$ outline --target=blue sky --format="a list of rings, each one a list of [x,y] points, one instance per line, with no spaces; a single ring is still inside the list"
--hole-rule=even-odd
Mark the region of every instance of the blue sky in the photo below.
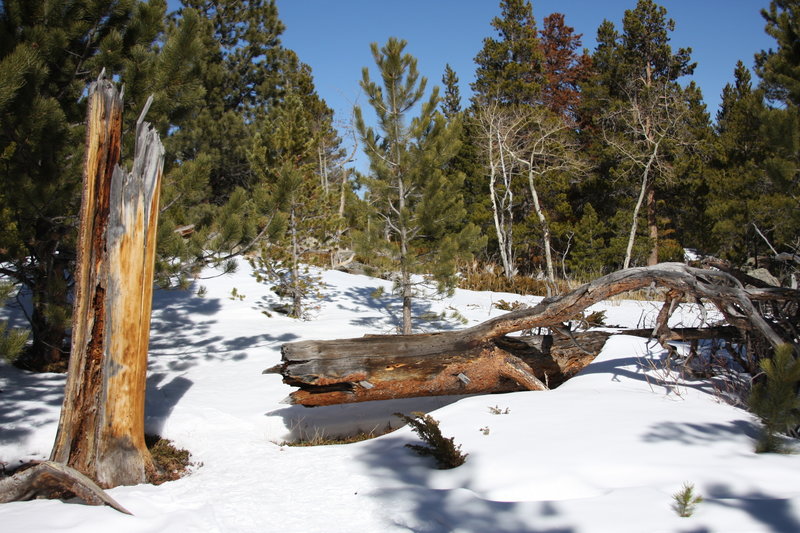
[[[429,87],[440,84],[445,65],[449,63],[459,76],[462,101],[466,104],[471,94],[469,85],[474,79],[474,58],[482,46],[484,38],[497,36],[489,22],[500,13],[499,0],[275,0],[286,28],[281,41],[311,67],[318,93],[334,111],[340,128],[349,121],[354,103],[369,108],[359,86],[362,67],[369,67],[374,81],[378,76],[370,50],[370,42],[385,43],[390,36],[408,40],[406,51],[417,58],[419,71],[429,79]],[[775,46],[775,41],[764,32],[765,23],[759,11],[769,6],[769,0],[659,0],[675,23],[671,43],[674,49],[691,46],[693,60],[698,64],[692,79],[701,87],[712,121],[716,115],[723,86],[732,80],[735,63],[740,59],[752,69],[754,53]],[[637,0],[532,0],[533,10],[540,30],[543,18],[554,12],[564,13],[566,23],[583,35],[583,46],[591,51],[595,48],[596,29],[605,18],[612,21],[620,32],[625,10],[634,8]],[[365,156],[358,154],[356,167],[366,171]],[[168,0],[171,9],[178,5],[178,0]],[[369,122],[370,110],[365,108],[365,117]]]
[[[440,85],[445,65],[449,63],[459,76],[462,98],[466,101],[470,94],[469,84],[474,78],[474,58],[480,49],[484,38],[495,35],[489,21],[500,12],[498,0],[276,0],[280,16],[286,27],[282,40],[285,45],[298,53],[300,59],[311,66],[318,92],[335,111],[339,119],[347,119],[353,104],[367,105],[358,85],[363,67],[368,66],[377,79],[369,47],[370,42],[383,44],[392,36],[408,40],[407,51],[417,58],[420,71],[433,84]],[[698,66],[692,79],[700,86],[713,120],[716,113],[722,88],[731,80],[736,61],[740,59],[752,68],[754,54],[775,44],[765,32],[760,10],[768,6],[768,0],[661,0],[662,4],[677,26],[671,37],[673,48],[691,47]],[[552,12],[564,12],[566,23],[582,34],[584,46],[592,51],[597,28],[604,18],[612,21],[620,31],[624,10],[635,8],[636,0],[533,0],[533,11],[538,24]]]

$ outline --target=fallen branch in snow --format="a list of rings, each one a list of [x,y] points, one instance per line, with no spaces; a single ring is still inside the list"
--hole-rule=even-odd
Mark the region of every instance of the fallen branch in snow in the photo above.
[[[4,479],[0,479],[0,503],[7,503],[15,501],[24,501],[37,498],[56,499],[63,499],[75,497],[90,505],[107,505],[120,512],[131,515],[131,513],[112,498],[101,488],[90,479],[76,470],[60,463],[49,461],[44,461],[16,473],[12,476]]]
[[[670,296],[660,314],[655,334],[663,343],[675,336],[666,325],[675,303],[683,299],[706,300],[716,306],[728,322],[744,335],[756,333],[773,346],[795,340],[782,338],[753,302],[782,301],[796,307],[800,299],[800,291],[778,288],[746,288],[731,275],[720,271],[695,268],[677,262],[614,272],[557,297],[547,298],[534,307],[513,311],[464,330],[405,336],[370,336],[354,339],[323,341],[302,341],[283,345],[281,373],[285,383],[301,388],[289,396],[289,403],[312,406],[406,397],[548,389],[547,382],[559,382],[573,375],[596,356],[609,334],[597,338],[599,332],[573,333],[574,339],[559,337],[558,332],[562,325],[590,306],[619,294],[655,285],[670,289]],[[527,353],[518,337],[505,337],[510,333],[535,328],[549,328],[557,334],[542,343],[551,342],[547,349],[528,345]],[[596,335],[590,350],[583,346],[588,334]],[[570,348],[570,355],[562,355],[563,350]]]

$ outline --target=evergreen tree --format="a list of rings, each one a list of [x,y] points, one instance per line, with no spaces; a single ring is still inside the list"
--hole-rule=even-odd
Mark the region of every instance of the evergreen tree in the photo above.
[[[595,277],[603,273],[605,263],[601,252],[607,249],[607,243],[605,237],[606,230],[605,226],[599,218],[591,203],[587,203],[584,208],[582,216],[572,230],[572,250],[566,262],[572,272],[589,277]]]
[[[797,170],[800,156],[800,114],[798,110],[796,88],[800,83],[794,78],[798,73],[794,48],[798,14],[796,2],[775,1],[762,13],[767,21],[767,32],[777,39],[778,49],[756,54],[756,68],[762,79],[760,86],[753,89],[749,71],[741,62],[736,66],[734,83],[724,88],[722,106],[717,119],[718,135],[710,186],[708,213],[712,221],[717,253],[737,263],[742,263],[763,254],[772,255],[779,251],[796,252],[800,243],[800,211],[795,200],[800,177]]]
[[[544,82],[541,100],[555,114],[568,116],[575,122],[580,101],[580,86],[588,80],[591,73],[591,58],[585,51],[579,55],[578,51],[581,46],[581,34],[575,34],[573,28],[565,24],[563,14],[553,13],[544,19],[540,37],[541,46],[544,63]]]
[[[714,149],[714,131],[699,87],[692,81],[682,90],[687,112],[684,121],[686,134],[689,142],[679,147],[672,162],[674,179],[665,181],[658,191],[657,213],[658,241],[658,261],[684,261],[685,247],[703,250],[709,250],[710,233],[709,229],[712,223],[707,214],[710,167],[710,163]]]
[[[800,385],[800,360],[794,356],[792,344],[785,344],[777,347],[773,358],[761,360],[760,367],[764,374],[763,378],[753,386],[748,402],[750,410],[763,421],[762,434],[755,450],[759,453],[784,451],[779,435],[792,429],[800,423],[800,397],[797,390]]]
[[[777,50],[762,51],[756,55],[756,72],[761,77],[763,86],[769,99],[796,106],[800,105],[800,49],[797,45],[800,34],[800,3],[796,0],[772,0],[768,9],[763,9],[761,13],[767,24],[765,30],[768,34],[776,40]]]
[[[211,31],[203,35],[207,52],[204,58],[201,79],[205,88],[205,101],[196,110],[191,122],[175,136],[184,159],[195,159],[200,153],[208,158],[210,183],[215,203],[222,203],[239,187],[247,189],[253,185],[254,177],[247,158],[247,148],[254,133],[253,124],[259,113],[265,112],[288,92],[309,81],[307,66],[302,65],[295,54],[281,45],[280,36],[284,30],[274,0],[182,0],[183,8],[177,12],[180,17],[189,9],[197,10],[211,25]]]
[[[442,114],[449,120],[457,116],[461,111],[461,103],[460,90],[458,84],[459,80],[454,70],[447,63],[442,79],[442,83],[444,87],[444,96],[440,104]]]
[[[469,251],[481,245],[476,228],[470,224],[462,226],[465,213],[460,190],[464,177],[444,170],[458,149],[458,122],[448,122],[436,109],[439,102],[438,88],[434,88],[427,100],[422,101],[428,80],[418,75],[416,58],[404,53],[406,41],[390,38],[382,48],[373,42],[371,49],[383,83],[382,87],[371,80],[368,67],[363,69],[361,84],[377,117],[377,129],[366,125],[361,108],[355,107],[356,125],[370,161],[370,175],[364,179],[368,198],[374,211],[370,220],[371,228],[361,236],[360,245],[362,252],[371,254],[380,265],[399,270],[398,288],[403,300],[402,334],[412,333],[412,301],[415,283],[412,274],[429,274],[438,284],[438,289],[443,291],[453,287],[456,280],[456,260],[470,256]],[[417,103],[421,104],[418,116],[409,121],[408,113]]]
[[[299,318],[305,317],[305,300],[312,295],[319,284],[317,279],[310,275],[302,263],[311,250],[324,248],[334,232],[332,228],[339,221],[335,206],[330,202],[336,198],[327,195],[316,173],[318,149],[322,138],[313,134],[314,118],[313,106],[306,106],[298,94],[290,94],[266,119],[253,141],[250,155],[252,168],[261,176],[259,180],[264,195],[271,199],[269,209],[277,211],[281,217],[275,221],[270,237],[260,246],[259,255],[249,259],[258,268],[256,277],[265,282],[274,282],[277,294],[290,298],[289,316]]]
[[[749,70],[739,61],[734,72],[734,83],[726,85],[723,90],[721,107],[717,117],[717,138],[709,183],[710,187],[708,213],[712,221],[711,232],[714,237],[715,245],[712,252],[742,265],[762,244],[754,231],[753,224],[764,228],[769,212],[759,207],[762,200],[764,176],[763,162],[767,159],[770,149],[762,133],[762,123],[766,115],[762,92],[753,88]]]
[[[800,50],[797,45],[800,32],[800,4],[795,0],[772,0],[768,10],[761,10],[767,23],[765,31],[777,41],[777,50],[763,51],[756,55],[756,69],[762,79],[760,87],[772,105],[766,112],[763,122],[762,132],[770,148],[769,156],[764,160],[764,178],[759,185],[762,196],[762,208],[771,214],[758,230],[773,254],[777,251],[788,251],[796,254],[800,247],[800,212],[796,199],[800,181],[800,82]]]
[[[594,102],[584,110],[605,111],[596,115],[602,117],[596,132],[600,134],[597,143],[609,145],[612,150],[600,149],[601,157],[611,157],[609,175],[619,178],[627,176],[638,197],[633,207],[623,268],[632,263],[641,207],[645,208],[650,250],[647,262],[652,265],[659,260],[658,239],[657,190],[675,180],[673,161],[681,156],[678,152],[692,139],[689,124],[691,96],[684,93],[676,79],[693,72],[694,64],[690,63],[690,49],[681,49],[674,53],[669,43],[669,32],[674,29],[674,22],[666,17],[666,10],[651,0],[639,0],[635,9],[626,11],[623,21],[624,32],[620,35],[607,20],[598,29],[598,47],[593,58],[597,74],[593,80],[595,87],[589,92]]]
[[[48,3],[6,0],[0,8],[0,126],[0,171],[5,188],[0,207],[6,221],[0,235],[0,261],[2,273],[31,292],[33,304],[31,320],[32,345],[20,360],[23,365],[37,369],[61,367],[67,354],[67,329],[70,309],[69,294],[82,169],[84,106],[81,96],[88,82],[96,78],[103,68],[114,69],[114,73],[132,79],[126,123],[133,124],[146,98],[139,88],[146,84],[148,91],[172,96],[183,110],[191,104],[197,91],[188,75],[194,49],[178,47],[177,40],[192,41],[188,23],[173,27],[164,35],[164,0],[141,2],[131,0],[67,2],[56,9]],[[173,118],[163,107],[152,112],[163,129]],[[147,73],[147,84],[137,82]],[[173,73],[165,70],[177,66]]]
[[[531,4],[529,0],[500,0],[501,15],[491,21],[492,27],[497,31],[499,39],[489,37],[483,40],[483,47],[475,58],[475,62],[478,66],[475,74],[476,80],[471,86],[474,94],[473,102],[483,104],[492,99],[503,104],[531,104],[537,102],[540,95],[543,78],[543,57]]]
[[[158,262],[160,283],[185,285],[204,265],[219,264],[229,271],[236,267],[235,258],[256,247],[260,241],[274,234],[279,220],[273,196],[265,191],[264,169],[254,168],[249,152],[260,133],[262,142],[270,133],[260,128],[264,121],[291,94],[297,94],[314,117],[311,134],[328,144],[316,144],[320,181],[330,184],[330,169],[339,155],[338,137],[332,126],[332,113],[316,95],[309,67],[298,60],[296,53],[281,46],[279,37],[285,28],[279,19],[274,0],[233,1],[185,0],[177,15],[182,19],[196,9],[207,23],[200,34],[205,51],[199,66],[199,78],[205,90],[203,101],[171,136],[167,145],[180,161],[181,186],[166,188],[165,202],[179,202],[167,214],[159,231],[159,245],[162,251]],[[190,198],[194,203],[183,206]],[[342,191],[346,184],[342,178]]]

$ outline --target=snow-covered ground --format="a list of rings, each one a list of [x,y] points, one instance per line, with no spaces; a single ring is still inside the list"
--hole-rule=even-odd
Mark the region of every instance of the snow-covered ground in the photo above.
[[[108,492],[135,515],[127,516],[110,509],[47,500],[0,505],[0,530],[7,532],[279,532],[283,533],[496,532],[800,532],[800,455],[754,454],[755,420],[749,413],[721,402],[705,382],[662,383],[658,364],[664,355],[658,346],[641,338],[612,336],[600,356],[579,375],[554,391],[366,403],[310,409],[280,403],[293,390],[263,370],[280,362],[280,344],[303,339],[345,338],[393,330],[398,301],[372,297],[375,288],[391,289],[387,281],[335,272],[323,272],[324,298],[307,322],[268,312],[275,295],[253,279],[245,265],[237,274],[198,281],[192,292],[162,291],[155,295],[147,402],[147,428],[190,450],[197,467],[189,477],[159,486],[118,487]],[[65,376],[26,374],[0,362],[0,460],[10,468],[23,461],[48,457],[55,433]],[[282,444],[296,437],[379,430],[390,424],[392,412],[429,411],[470,457],[462,467],[443,471],[403,446],[418,440],[407,427],[375,439],[349,445],[296,448]],[[420,300],[415,312],[458,313],[474,324],[501,313],[491,305],[501,299],[534,303],[535,298],[458,290],[453,298]],[[608,324],[642,328],[652,323],[658,304],[619,300],[593,307],[606,310]],[[672,495],[690,482],[705,499],[690,518],[681,518],[671,509]],[[697,326],[697,310],[678,311],[672,322]],[[427,325],[428,329],[464,327],[456,318]],[[201,284],[208,290],[202,297],[195,294]],[[489,407],[497,407],[508,414],[492,414]],[[244,299],[230,297],[234,288]]]

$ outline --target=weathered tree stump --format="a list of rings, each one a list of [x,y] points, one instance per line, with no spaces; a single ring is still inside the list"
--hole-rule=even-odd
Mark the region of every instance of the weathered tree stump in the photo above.
[[[121,150],[122,96],[113,83],[102,76],[90,86],[87,116],[87,143],[75,282],[72,345],[64,401],[51,460],[71,466],[106,487],[143,483],[153,466],[144,438],[144,399],[152,297],[158,203],[164,151],[158,135],[143,119],[149,105],[149,100],[137,123],[133,168],[129,173],[118,166]]]
[[[671,263],[619,271],[597,279],[561,296],[545,299],[534,307],[511,312],[464,330],[405,336],[371,336],[354,339],[322,341],[302,341],[283,345],[281,373],[285,383],[300,388],[289,396],[289,402],[309,406],[420,396],[498,392],[527,389],[540,390],[559,384],[576,373],[596,356],[608,335],[600,332],[576,333],[564,332],[563,324],[591,305],[622,293],[658,285],[671,290],[652,335],[663,343],[678,337],[665,325],[677,302],[685,297],[712,302],[738,332],[756,332],[774,346],[792,340],[781,338],[753,303],[764,301],[800,301],[800,291],[780,288],[745,288],[733,277],[723,272],[700,269],[677,263]],[[551,328],[555,335],[539,339],[508,337],[510,333],[534,328]]]

